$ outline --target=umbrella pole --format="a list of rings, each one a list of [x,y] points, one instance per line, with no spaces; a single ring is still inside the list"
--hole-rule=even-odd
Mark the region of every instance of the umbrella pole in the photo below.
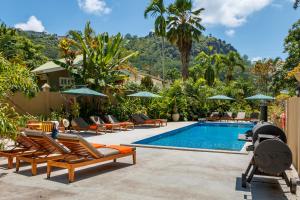
[[[260,109],[260,120],[264,122],[267,122],[268,120],[268,107],[266,102],[261,102]]]

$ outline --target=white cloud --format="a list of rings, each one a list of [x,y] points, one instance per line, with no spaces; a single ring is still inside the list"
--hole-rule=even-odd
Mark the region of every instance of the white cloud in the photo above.
[[[235,35],[235,30],[231,29],[227,30],[226,29],[225,33],[227,36],[232,37]]]
[[[237,27],[243,25],[247,21],[247,17],[256,12],[271,4],[272,0],[194,0],[194,4],[195,8],[206,8],[202,15],[203,23],[213,25],[222,25],[228,27]]]
[[[40,32],[44,32],[45,30],[45,28],[40,20],[38,20],[35,16],[31,16],[26,23],[21,23],[15,24],[15,28],[21,29],[25,31],[31,31]]]
[[[252,63],[254,63],[258,61],[263,59],[264,58],[257,56],[259,57],[253,57],[251,60]]]
[[[80,8],[81,9],[86,12],[92,14],[100,15],[105,14],[109,14],[111,12],[111,8],[109,8],[104,0],[78,0],[78,4]]]

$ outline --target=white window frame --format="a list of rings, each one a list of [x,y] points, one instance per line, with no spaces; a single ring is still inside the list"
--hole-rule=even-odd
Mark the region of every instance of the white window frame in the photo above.
[[[74,78],[68,77],[59,77],[59,85],[60,87],[64,87],[73,86],[75,81],[74,82]]]

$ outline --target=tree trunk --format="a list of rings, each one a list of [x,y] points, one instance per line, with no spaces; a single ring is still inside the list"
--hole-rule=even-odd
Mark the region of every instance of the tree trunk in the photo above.
[[[162,72],[163,78],[162,76],[163,82],[163,87],[165,87],[165,39],[166,38],[162,37]]]
[[[181,51],[181,55],[182,69],[182,76],[183,80],[187,80],[189,76],[188,65],[189,67],[189,53],[184,51]]]

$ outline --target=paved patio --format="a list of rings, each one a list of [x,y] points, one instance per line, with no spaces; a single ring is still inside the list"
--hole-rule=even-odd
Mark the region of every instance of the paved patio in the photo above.
[[[58,170],[54,171],[51,179],[47,181],[45,173],[46,171],[45,165],[39,168],[39,175],[32,177],[30,173],[30,166],[25,166],[21,168],[18,175],[12,170],[5,170],[3,159],[0,163],[0,199],[6,200],[11,199],[86,199],[115,199],[128,200],[141,199],[145,200],[164,199],[172,199],[176,200],[189,199],[226,199],[230,200],[239,199],[254,199],[258,200],[277,199],[297,199],[296,195],[291,195],[283,180],[275,180],[256,178],[250,189],[244,189],[240,187],[240,178],[241,174],[245,169],[250,159],[251,155],[185,151],[157,149],[137,148],[137,165],[131,165],[131,158],[125,158],[118,160],[118,163],[107,163],[90,167],[83,168],[76,171],[76,182],[68,184],[66,170]],[[99,136],[88,135],[87,139],[94,142],[109,143],[130,143],[134,141],[170,130],[184,126],[192,123],[187,122],[185,123],[171,123],[166,127],[151,129],[137,129],[133,131],[116,133]]]

